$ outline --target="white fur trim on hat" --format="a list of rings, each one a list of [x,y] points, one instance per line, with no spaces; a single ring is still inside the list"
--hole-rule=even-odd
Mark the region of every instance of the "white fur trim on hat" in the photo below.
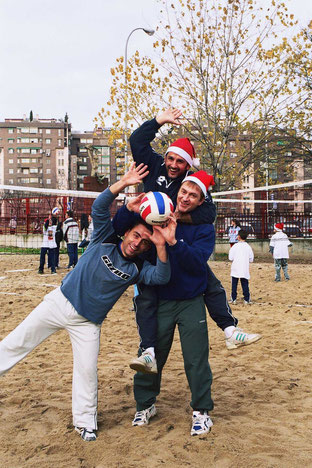
[[[177,154],[183,158],[189,165],[195,167],[199,167],[200,163],[200,162],[199,158],[192,158],[186,151],[179,147],[174,146],[170,146],[167,150],[166,152],[166,156],[168,152],[173,152]]]
[[[187,176],[183,179],[182,183],[186,181],[190,181],[196,183],[201,189],[205,197],[207,196],[207,191],[206,187],[198,178],[191,175],[188,176]]]

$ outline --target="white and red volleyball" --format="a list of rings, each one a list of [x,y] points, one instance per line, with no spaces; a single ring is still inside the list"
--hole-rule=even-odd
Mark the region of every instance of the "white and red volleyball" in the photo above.
[[[54,207],[52,210],[52,215],[56,216],[57,215],[61,212],[60,211],[59,207]]]
[[[174,207],[172,202],[170,198],[167,194],[160,192],[147,192],[142,201],[139,210],[141,216],[145,222],[151,225],[160,225],[166,222],[169,218],[170,214],[174,212]]]

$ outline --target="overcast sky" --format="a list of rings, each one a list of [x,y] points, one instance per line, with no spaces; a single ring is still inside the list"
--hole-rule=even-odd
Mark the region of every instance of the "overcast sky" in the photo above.
[[[145,27],[154,29],[157,25],[159,5],[155,0],[0,0],[0,29],[1,33],[0,52],[0,120],[7,118],[22,118],[25,113],[28,117],[30,111],[42,118],[63,118],[67,111],[74,130],[89,130],[93,128],[93,119],[108,99],[111,81],[109,69],[115,65],[115,59],[124,54],[126,41],[129,33],[136,27]],[[128,49],[128,58],[138,49],[141,55],[153,55],[152,43],[154,38],[148,36],[142,31],[136,31],[130,38]],[[285,0],[303,26],[312,18],[312,0]]]

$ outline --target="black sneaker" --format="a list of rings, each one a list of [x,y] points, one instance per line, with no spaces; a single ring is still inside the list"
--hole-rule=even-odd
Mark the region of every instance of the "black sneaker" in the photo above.
[[[43,270],[39,269],[38,272],[38,274],[43,274],[44,273]]]

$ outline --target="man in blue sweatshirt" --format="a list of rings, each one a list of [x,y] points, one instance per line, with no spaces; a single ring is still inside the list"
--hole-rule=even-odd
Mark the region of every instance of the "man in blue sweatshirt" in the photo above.
[[[127,230],[123,240],[117,237],[111,223],[109,207],[119,192],[128,186],[138,184],[147,173],[147,167],[142,164],[135,168],[134,162],[129,171],[116,183],[99,195],[93,204],[92,215],[94,226],[93,236],[88,248],[75,267],[64,279],[61,286],[44,297],[43,301],[33,310],[19,326],[0,342],[0,375],[4,374],[49,336],[60,329],[66,329],[70,335],[73,351],[73,385],[72,400],[73,422],[75,428],[86,442],[96,440],[97,420],[97,363],[99,348],[101,325],[107,314],[128,286],[140,281],[153,285],[168,283],[170,276],[170,267],[167,256],[164,238],[159,227],[155,228],[152,235],[150,228],[141,220]],[[158,257],[156,267],[137,258],[150,248],[152,241],[155,245]]]
[[[181,111],[177,109],[168,109],[160,114],[155,118],[142,124],[138,129],[133,132],[130,138],[130,143],[134,161],[138,164],[143,163],[148,165],[149,173],[143,180],[145,192],[152,191],[160,191],[166,193],[176,205],[177,195],[182,182],[186,176],[192,174],[190,168],[199,166],[199,159],[195,157],[194,147],[188,138],[180,138],[170,145],[164,158],[153,150],[151,143],[162,125],[169,123],[175,125],[181,125],[180,119]],[[221,283],[216,277],[208,265],[207,267],[207,287],[204,293],[205,304],[211,317],[224,332],[226,347],[232,349],[253,343],[262,337],[258,334],[249,334],[237,328],[238,320],[233,315],[227,300],[225,291]],[[148,350],[153,356],[153,349],[155,345],[156,335],[153,331],[156,327],[157,302],[153,288],[143,285],[138,287],[140,294],[135,297],[136,318],[139,330],[145,330],[141,335],[140,347],[144,350]],[[216,209],[208,190],[205,201],[189,213],[178,213],[178,221],[197,225],[215,222]],[[150,362],[151,371],[156,368],[155,362]],[[155,325],[147,327],[147,323]]]

